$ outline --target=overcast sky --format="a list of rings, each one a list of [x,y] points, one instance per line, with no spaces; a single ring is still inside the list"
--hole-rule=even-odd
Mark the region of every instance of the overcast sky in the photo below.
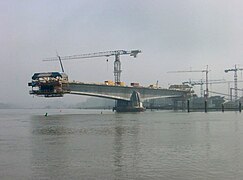
[[[224,74],[224,69],[233,68],[235,63],[243,67],[243,0],[237,0],[107,0],[20,0],[0,0],[0,46],[0,52],[1,56],[0,65],[1,79],[0,102],[24,104],[32,104],[44,101],[54,101],[41,98],[33,98],[28,93],[29,88],[27,84],[34,72],[53,71],[59,71],[61,66],[56,62],[42,62],[43,58],[55,56],[57,50],[60,55],[69,55],[122,49],[126,50],[139,49],[143,52],[135,59],[128,56],[121,56],[122,68],[122,74],[121,79],[127,83],[136,82],[146,86],[154,83],[158,80],[160,86],[166,88],[171,84],[178,84],[189,79],[199,80],[205,76],[201,73],[170,74],[166,71],[175,70],[196,70],[205,69],[208,64],[210,69],[210,79],[220,79],[233,80],[233,73]],[[113,57],[110,57],[108,64],[104,58],[68,61],[64,62],[65,70],[71,80],[77,80],[85,82],[102,82],[106,80],[113,80]],[[227,84],[219,87],[215,85],[214,90],[227,92]],[[62,101],[80,101],[76,96],[74,97],[65,97]],[[238,80],[243,80],[240,72]],[[243,84],[239,84],[239,88],[243,88]],[[81,101],[85,98],[79,97]]]

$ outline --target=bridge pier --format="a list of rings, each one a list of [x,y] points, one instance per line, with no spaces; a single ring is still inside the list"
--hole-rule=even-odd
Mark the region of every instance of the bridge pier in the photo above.
[[[130,98],[130,101],[122,100],[116,100],[116,106],[112,109],[115,110],[117,112],[140,112],[145,111],[145,108],[144,108],[142,103],[140,99],[140,95],[139,92],[133,91],[133,92]]]

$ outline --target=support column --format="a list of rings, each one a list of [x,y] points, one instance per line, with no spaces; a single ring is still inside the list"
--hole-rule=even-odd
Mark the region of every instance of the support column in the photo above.
[[[130,98],[130,101],[122,100],[117,100],[116,103],[116,107],[112,108],[118,112],[138,112],[145,111],[145,108],[144,108],[142,103],[140,99],[140,94],[138,92],[134,91],[133,92]]]

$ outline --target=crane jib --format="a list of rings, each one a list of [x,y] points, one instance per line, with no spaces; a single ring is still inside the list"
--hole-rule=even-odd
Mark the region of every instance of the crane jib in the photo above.
[[[117,50],[113,51],[109,51],[92,53],[76,55],[66,56],[59,57],[61,56],[49,58],[42,60],[45,61],[60,61],[60,63],[63,73],[64,71],[62,64],[62,60],[69,60],[80,59],[89,58],[104,57],[115,56],[114,68],[114,72],[115,84],[119,84],[121,82],[120,80],[121,72],[122,72],[121,68],[120,55],[129,55],[134,57],[135,59],[140,52],[141,54],[141,50],[133,50],[129,51],[123,50]]]

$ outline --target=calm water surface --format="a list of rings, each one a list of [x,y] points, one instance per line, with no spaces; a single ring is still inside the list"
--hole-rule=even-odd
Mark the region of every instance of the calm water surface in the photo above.
[[[85,110],[28,110],[0,110],[0,179],[16,179],[20,180],[37,179],[105,179],[162,179],[183,180],[198,179],[239,180],[243,179],[243,114],[232,112],[188,113],[182,112],[159,111],[140,113],[129,113],[119,114],[106,111]],[[48,117],[43,116],[48,111]]]

